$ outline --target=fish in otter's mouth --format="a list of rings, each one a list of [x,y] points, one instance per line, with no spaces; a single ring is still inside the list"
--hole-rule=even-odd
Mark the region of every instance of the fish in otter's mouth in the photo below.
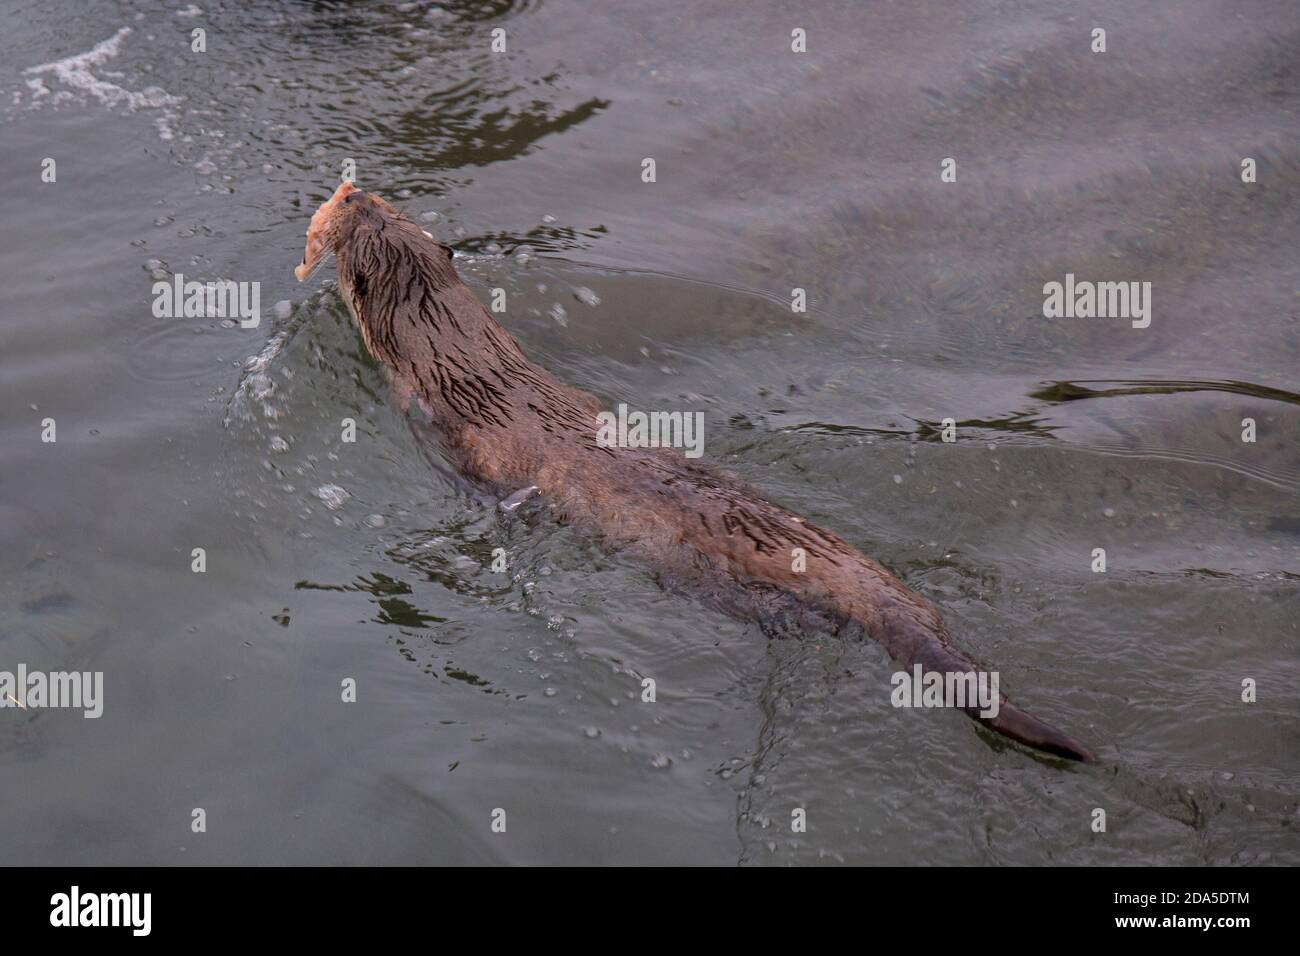
[[[311,218],[307,231],[307,242],[302,261],[294,270],[295,277],[300,281],[305,281],[320,264],[327,253],[333,251],[330,230],[338,205],[348,196],[359,191],[351,182],[344,181],[327,201],[321,205]]]
[[[670,448],[612,447],[597,440],[600,401],[536,365],[460,279],[452,264],[452,252],[386,201],[344,182],[310,219],[305,254],[294,275],[305,280],[331,251],[335,257],[341,293],[371,354],[386,367],[398,404],[419,406],[446,457],[462,475],[510,503],[537,493],[558,521],[578,527],[652,572],[665,587],[690,593],[734,616],[764,624],[793,624],[800,630],[867,635],[907,669],[879,685],[896,706],[946,706],[961,710],[985,727],[1045,753],[1090,763],[1096,759],[1087,747],[1022,710],[998,692],[997,671],[985,671],[953,644],[936,608],[851,544],[771,501],[736,477],[689,460]]]

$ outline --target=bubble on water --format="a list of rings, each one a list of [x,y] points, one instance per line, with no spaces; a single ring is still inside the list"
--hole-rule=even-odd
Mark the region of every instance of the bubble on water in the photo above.
[[[325,505],[330,510],[339,510],[350,498],[351,494],[338,485],[326,484],[317,489],[315,494]]]
[[[369,527],[378,529],[386,526],[386,518],[378,513],[369,515],[365,518],[365,522]]]
[[[289,443],[282,437],[277,435],[273,437],[270,443],[270,451],[274,453],[283,453],[289,450]]]
[[[901,484],[903,480],[902,474],[893,474],[893,482],[896,484]]]
[[[559,303],[554,303],[549,311],[549,315],[562,327],[567,327],[567,313],[563,306]]]
[[[597,728],[593,726],[589,726],[584,729],[584,733],[586,737],[594,739],[601,735],[601,731]]]
[[[217,170],[216,164],[206,159],[194,164],[195,171],[201,175],[209,175],[213,173]]]
[[[1115,516],[1116,512],[1114,508],[1108,507],[1103,510],[1103,514],[1106,518],[1110,518]]]
[[[651,759],[651,765],[657,769],[662,769],[668,767],[672,762],[671,758],[667,755],[661,752],[656,752]]]
[[[277,301],[274,307],[274,315],[279,320],[285,320],[291,315],[293,306],[291,300],[286,299]]]
[[[594,291],[587,287],[583,286],[573,288],[574,296],[581,302],[589,306],[595,307],[600,304],[600,298]]]

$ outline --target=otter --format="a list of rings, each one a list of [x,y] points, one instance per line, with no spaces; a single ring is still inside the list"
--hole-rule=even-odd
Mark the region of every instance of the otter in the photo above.
[[[453,267],[453,253],[386,201],[345,181],[311,218],[304,257],[294,274],[302,282],[333,252],[340,290],[368,351],[386,368],[400,406],[421,409],[448,462],[470,481],[514,507],[529,494],[540,495],[560,522],[580,528],[650,571],[664,588],[690,593],[722,611],[764,625],[871,637],[911,673],[977,677],[977,663],[953,645],[938,610],[887,570],[836,535],[771,502],[736,477],[688,460],[672,449],[610,447],[596,439],[601,402],[530,361],[514,338],[487,312]],[[984,710],[973,699],[955,696],[953,680],[946,679],[945,701],[999,734],[1044,753],[1089,764],[1097,759],[1087,747],[998,696],[998,707]],[[791,558],[801,548],[804,566]]]

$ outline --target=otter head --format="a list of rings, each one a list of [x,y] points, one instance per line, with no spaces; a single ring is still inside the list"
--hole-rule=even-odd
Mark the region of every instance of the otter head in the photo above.
[[[344,181],[312,217],[307,233],[307,243],[302,262],[293,271],[300,282],[309,277],[331,252],[335,256],[341,296],[347,304],[371,353],[384,362],[395,357],[378,345],[392,342],[391,332],[396,323],[420,320],[429,293],[441,292],[458,281],[451,260],[453,252],[380,197],[357,189],[352,183]]]
[[[307,232],[307,243],[302,262],[293,270],[297,279],[302,282],[311,275],[329,253],[337,253],[357,239],[359,233],[376,233],[382,230],[387,220],[402,218],[400,213],[380,197],[360,191],[350,182],[345,181],[337,188],[332,196],[320,206],[311,219]]]
[[[373,279],[394,278],[404,260],[411,260],[412,267],[429,273],[434,285],[444,285],[453,251],[447,246],[437,243],[432,236],[379,196],[359,190],[352,183],[344,181],[312,217],[307,232],[307,243],[302,262],[293,270],[297,279],[302,282],[317,269],[329,253],[334,253],[338,261],[341,281],[353,279],[351,273],[364,264],[367,271],[377,273]]]

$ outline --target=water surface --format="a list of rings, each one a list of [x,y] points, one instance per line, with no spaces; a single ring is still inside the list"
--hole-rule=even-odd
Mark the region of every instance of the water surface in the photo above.
[[[77,3],[31,0],[0,12],[0,159],[6,172],[0,329],[0,668],[103,670],[106,713],[3,710],[0,850],[8,863],[553,863],[1208,864],[1300,862],[1300,385],[1297,10],[1285,0],[1050,3],[632,3]],[[706,412],[707,456],[876,556],[939,606],[958,639],[1020,703],[1099,749],[1102,768],[1068,768],[999,744],[958,715],[891,708],[884,651],[820,634],[778,641],[658,587],[648,575],[528,509],[506,521],[442,473],[402,418],[323,271],[302,287],[293,282],[307,220],[350,157],[360,185],[396,201],[452,247],[474,291],[508,290],[506,324],[536,360],[612,403]],[[152,282],[173,276],[261,282],[261,326],[152,316]],[[1065,277],[1152,282],[1153,321],[1043,319],[1042,286]],[[656,678],[658,703],[640,703],[641,677]],[[489,570],[497,547],[511,554],[510,575]],[[318,493],[331,485],[350,496],[333,510]],[[792,808],[807,809],[808,832],[790,833]],[[42,158],[57,159],[57,183],[40,182]],[[490,832],[492,809],[507,809],[507,834]],[[808,53],[789,51],[793,28],[807,30]],[[808,313],[790,311],[794,287],[808,290]],[[1242,679],[1258,681],[1258,703],[1241,703]],[[1095,26],[1107,29],[1107,53],[1089,50]],[[943,158],[957,159],[957,182],[940,182]],[[341,419],[357,421],[357,443],[340,441]],[[1256,160],[1257,183],[1241,182],[1241,158]],[[959,441],[940,441],[942,419],[956,419]],[[57,420],[57,443],[39,441],[44,418]],[[340,702],[344,678],[357,681],[357,703]],[[207,53],[190,51],[195,27],[207,30]],[[657,160],[657,182],[641,182],[643,158]],[[207,833],[191,832],[193,808],[206,810]]]

